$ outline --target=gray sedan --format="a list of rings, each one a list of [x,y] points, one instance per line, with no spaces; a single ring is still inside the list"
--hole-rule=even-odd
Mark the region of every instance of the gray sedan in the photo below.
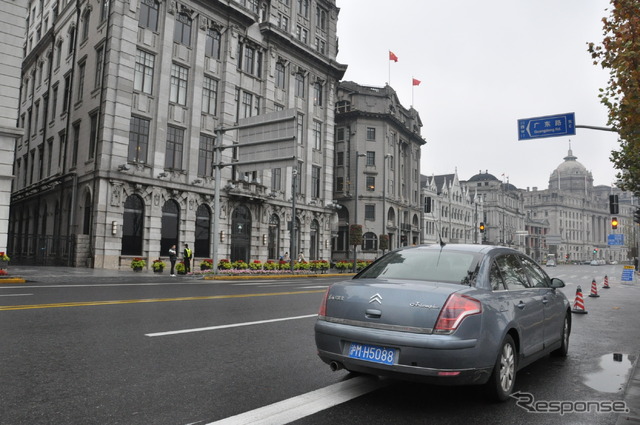
[[[349,371],[407,379],[417,379],[432,383],[448,385],[486,384],[495,399],[506,400],[513,391],[517,370],[550,353],[566,357],[571,327],[571,306],[565,295],[556,289],[564,287],[564,281],[550,278],[536,262],[516,250],[495,246],[442,244],[407,248],[393,251],[380,258],[350,280],[337,283],[328,288],[315,325],[315,338],[320,358],[334,370],[345,368]]]

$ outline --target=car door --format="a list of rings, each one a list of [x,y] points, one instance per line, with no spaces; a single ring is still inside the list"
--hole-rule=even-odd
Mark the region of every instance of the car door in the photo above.
[[[527,357],[543,349],[544,345],[544,326],[543,295],[536,288],[532,288],[521,263],[516,254],[506,254],[496,258],[496,263],[499,269],[507,289],[507,295],[512,315],[520,334],[520,349],[522,356]]]
[[[564,318],[566,314],[563,298],[555,289],[551,288],[551,281],[547,274],[532,260],[527,257],[520,256],[523,268],[528,277],[533,288],[542,296],[544,320],[544,346],[546,347],[560,340],[564,323]]]

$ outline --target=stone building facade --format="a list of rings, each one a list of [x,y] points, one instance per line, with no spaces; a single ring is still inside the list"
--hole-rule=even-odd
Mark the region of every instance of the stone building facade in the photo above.
[[[362,259],[373,259],[380,255],[379,242],[381,235],[387,236],[389,243],[388,249],[421,244],[420,171],[421,147],[427,143],[421,136],[422,123],[416,109],[402,107],[395,91],[390,86],[380,87],[363,86],[352,82],[340,82],[336,98],[336,120],[334,176],[334,195],[339,221],[333,248],[334,259],[350,259],[349,224],[362,224],[363,230]]]
[[[3,41],[0,45],[0,54],[3,59],[3,63],[0,67],[0,115],[0,251],[14,255],[8,249],[8,238],[11,189],[13,181],[13,169],[16,141],[23,133],[22,128],[18,128],[18,107],[20,95],[20,88],[22,59],[27,12],[27,0],[9,0],[0,3],[0,37]]]
[[[268,1],[248,0],[215,1],[113,0],[30,1],[19,110],[20,126],[26,133],[18,141],[14,171],[17,179],[12,194],[10,241],[18,260],[41,263],[112,268],[127,267],[132,257],[154,258],[165,256],[170,245],[188,243],[199,257],[210,257],[216,245],[219,258],[249,261],[276,258],[292,245],[288,223],[296,222],[298,246],[308,259],[329,259],[333,210],[334,109],[336,86],[347,67],[336,62],[338,9],[334,0]],[[295,122],[294,158],[289,164],[257,163],[241,171],[232,163],[240,159],[235,145],[243,142],[236,127],[246,118],[287,110],[293,111]],[[215,163],[221,166],[219,210],[214,211],[214,156],[221,152]],[[295,197],[298,203],[294,218],[291,199]],[[229,129],[218,138],[216,130]],[[298,177],[294,194],[294,169]]]
[[[422,183],[423,229],[423,243],[451,243],[478,244],[482,239],[483,235],[480,231],[479,226],[484,216],[484,205],[481,198],[476,192],[461,184],[456,171],[454,174],[426,176],[421,176]]]

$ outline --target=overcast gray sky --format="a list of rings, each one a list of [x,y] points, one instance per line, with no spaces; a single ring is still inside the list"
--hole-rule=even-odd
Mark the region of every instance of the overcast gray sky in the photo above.
[[[550,175],[567,154],[570,140],[573,153],[593,175],[595,185],[611,185],[615,180],[615,171],[609,160],[611,150],[618,148],[617,133],[577,128],[575,136],[518,141],[517,119],[574,112],[577,125],[607,126],[607,110],[598,99],[599,89],[607,86],[608,72],[594,65],[587,51],[587,42],[601,43],[602,37],[602,18],[608,15],[609,2],[605,0],[394,0],[336,0],[340,10],[338,22],[339,52],[338,61],[349,66],[344,78],[363,85],[382,86],[388,81],[396,91],[402,104],[408,108],[412,103],[412,78],[420,79],[421,85],[413,87],[413,106],[420,114],[423,124],[422,135],[428,143],[422,149],[421,174],[450,174],[457,169],[460,179],[465,180],[483,170],[501,179],[502,173],[518,188],[536,187],[546,190]],[[398,57],[389,70],[389,49]]]

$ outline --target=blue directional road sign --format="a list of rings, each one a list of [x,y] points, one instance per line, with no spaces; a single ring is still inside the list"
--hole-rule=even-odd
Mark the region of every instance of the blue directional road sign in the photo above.
[[[575,113],[567,113],[563,114],[523,119],[518,120],[518,128],[519,140],[526,140],[540,138],[565,136],[570,135],[575,135]]]
[[[609,234],[608,237],[608,245],[620,245],[620,246],[624,245],[624,234]]]

